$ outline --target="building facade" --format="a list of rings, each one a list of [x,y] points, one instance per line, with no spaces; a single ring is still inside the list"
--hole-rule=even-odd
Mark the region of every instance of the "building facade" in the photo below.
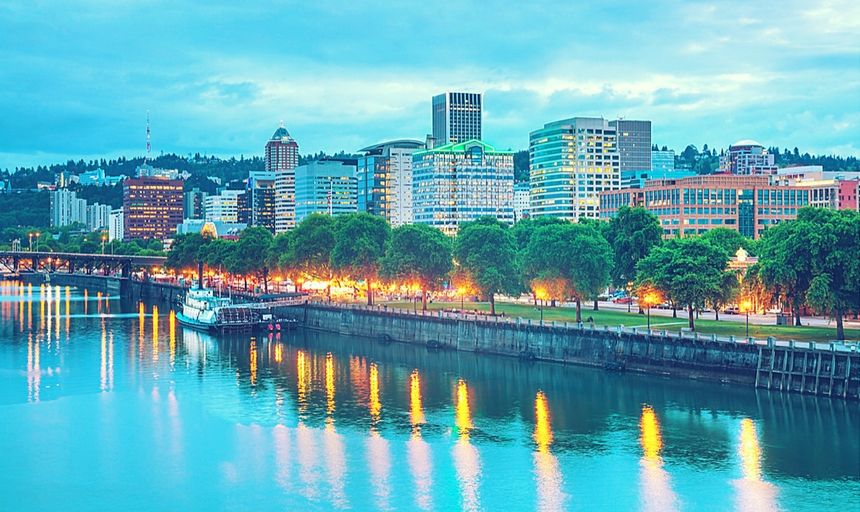
[[[505,223],[514,223],[513,188],[514,183],[513,166],[513,152],[497,150],[492,146],[477,139],[460,143],[451,143],[431,149],[416,151],[413,155],[413,208],[414,222],[428,224],[452,235],[456,233],[460,224],[485,216],[491,216]]]
[[[531,217],[550,216],[571,220],[599,217],[599,193],[620,188],[620,159],[616,145],[616,130],[603,118],[580,118],[562,120],[546,124],[542,129],[531,132],[529,152],[530,162],[530,213]]]
[[[95,203],[86,207],[87,215],[87,229],[90,231],[103,230],[107,230],[109,227],[112,208],[108,205],[102,205],[98,203]]]
[[[643,189],[627,189],[600,193],[601,218],[608,220],[616,215],[621,206],[641,206],[658,216],[665,237],[700,235],[713,228],[727,228],[735,230],[750,238],[758,238],[765,229],[784,221],[796,218],[799,209],[810,205],[810,192],[809,188],[772,184],[766,175],[703,175],[677,179],[648,181]]]
[[[337,215],[357,212],[356,160],[332,160],[312,161],[295,169],[295,198],[296,223],[300,222],[310,214],[317,213],[332,215]]]
[[[265,170],[275,174],[275,233],[284,233],[295,226],[295,170],[298,165],[299,149],[297,142],[293,139],[282,124],[266,144],[265,153]]]
[[[183,181],[154,177],[144,177],[142,178],[127,178],[123,183],[123,208],[124,226],[123,239],[127,240],[136,239],[156,239],[163,240],[172,236],[175,232],[177,225],[182,222],[183,214]]]
[[[661,179],[659,180],[674,179],[679,179],[697,175],[694,171],[687,169],[673,170],[669,171],[659,171],[655,170],[649,171],[622,171],[621,176],[621,188],[644,188],[646,182],[650,180]]]
[[[518,182],[514,184],[514,217],[516,222],[530,216],[529,212],[530,204],[530,186],[528,182]]]
[[[205,216],[205,203],[206,197],[210,194],[195,187],[192,190],[184,193],[183,214],[185,219],[203,219]]]
[[[774,155],[769,153],[763,145],[753,140],[746,139],[738,141],[731,145],[728,150],[720,158],[720,173],[745,175],[758,174],[775,174],[777,171],[777,167],[774,162]]]
[[[674,150],[653,150],[651,153],[651,170],[655,172],[670,172],[675,170],[675,154]]]
[[[207,196],[205,200],[205,214],[204,219],[211,222],[216,220],[227,223],[238,223],[243,215],[240,212],[244,209],[245,203],[245,190],[224,190],[220,194]]]
[[[109,241],[118,240],[124,240],[124,217],[122,208],[112,209],[109,219],[108,233]]]
[[[373,145],[360,150],[363,155],[357,159],[357,210],[384,217],[394,227],[412,223],[412,156],[415,151],[425,148],[425,144],[419,141],[403,139]]]
[[[276,178],[274,173],[270,172],[251,172],[248,179],[246,197],[247,206],[249,211],[248,218],[249,225],[263,227],[274,233],[275,231],[275,182]]]
[[[432,97],[432,134],[436,145],[442,145],[482,139],[482,95],[478,93],[452,92],[446,92]]]
[[[620,119],[609,122],[610,126],[616,130],[616,142],[619,158],[619,169],[621,173],[637,171],[652,171],[651,148],[651,121],[637,120],[626,120]]]
[[[53,227],[59,227],[66,226],[77,223],[87,225],[87,204],[86,200],[77,198],[76,192],[66,189],[58,189],[50,193],[50,225]]]

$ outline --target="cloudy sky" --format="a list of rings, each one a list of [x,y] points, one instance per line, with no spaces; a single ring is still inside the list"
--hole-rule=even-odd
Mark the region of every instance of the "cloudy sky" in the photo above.
[[[304,152],[354,150],[381,140],[406,137],[421,138],[430,131],[430,96],[448,89],[484,92],[484,139],[502,148],[527,148],[529,132],[550,121],[573,116],[595,116],[651,119],[655,143],[680,150],[689,143],[723,146],[742,138],[819,153],[860,154],[860,1],[692,2],[666,0],[618,2],[496,2],[489,0],[448,2],[372,1],[239,1],[131,0],[112,2],[101,0],[3,0],[0,13],[0,168],[85,158],[143,154],[146,110],[151,111],[153,152],[202,152],[222,155],[257,154],[282,119]]]

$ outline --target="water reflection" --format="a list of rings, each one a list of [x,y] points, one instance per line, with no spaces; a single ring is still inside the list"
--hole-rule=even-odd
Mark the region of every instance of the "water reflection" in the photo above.
[[[468,387],[463,379],[458,380],[456,392],[456,424],[458,435],[458,439],[453,449],[453,456],[461,493],[461,509],[470,511],[480,509],[479,488],[481,465],[478,450],[469,441],[470,430],[473,428],[469,403]]]
[[[429,510],[433,508],[431,496],[432,480],[432,466],[429,446],[421,437],[421,427],[425,422],[424,413],[422,407],[419,371],[415,369],[410,376],[410,390],[409,394],[410,412],[410,419],[412,427],[412,434],[407,444],[407,455],[413,479],[415,491],[415,505],[422,510]]]
[[[567,497],[563,490],[563,479],[557,458],[550,451],[550,447],[553,441],[553,436],[550,418],[550,412],[546,397],[542,391],[537,391],[534,408],[535,422],[533,437],[536,449],[533,455],[533,461],[537,492],[537,509],[541,511],[553,511],[564,510]]]
[[[762,479],[761,462],[762,455],[755,423],[751,418],[743,418],[740,423],[740,428],[738,452],[743,477],[735,482],[737,493],[737,509],[745,511],[762,511],[779,510],[776,499],[777,493],[775,487]]]
[[[677,509],[676,499],[671,487],[669,476],[663,467],[663,461],[661,455],[663,444],[659,421],[652,407],[648,405],[643,405],[640,421],[640,442],[642,450],[642,457],[640,461],[641,473],[641,509],[649,511],[664,511]]]
[[[432,352],[405,344],[382,345],[356,338],[300,331],[267,339],[243,335],[217,337],[182,328],[164,305],[152,309],[152,321],[146,318],[151,306],[98,297],[100,316],[82,293],[43,286],[36,290],[16,284],[0,293],[0,407],[15,403],[17,420],[0,446],[5,453],[22,454],[38,445],[52,456],[15,457],[39,462],[38,469],[64,475],[70,485],[98,490],[116,483],[115,472],[102,460],[109,451],[128,463],[129,477],[156,471],[172,480],[220,467],[232,479],[213,478],[214,496],[225,483],[232,494],[271,492],[272,506],[287,495],[310,501],[310,508],[562,510],[616,492],[618,507],[652,510],[734,508],[743,510],[798,509],[797,496],[827,492],[821,508],[836,499],[846,504],[859,490],[858,408],[839,401],[641,377],[556,365],[523,365],[519,360],[461,353]],[[106,441],[93,465],[93,480],[81,482],[67,472],[85,452],[94,410],[99,424],[94,445]],[[57,444],[62,437],[46,436],[45,417],[57,418],[83,448],[75,451]],[[130,421],[145,427],[130,436],[122,428]],[[576,489],[575,504],[565,491],[566,484]],[[289,501],[282,509],[295,509],[301,502]],[[57,330],[64,323],[68,331],[61,340]],[[230,453],[247,453],[231,460]],[[809,450],[796,449],[809,441]]]

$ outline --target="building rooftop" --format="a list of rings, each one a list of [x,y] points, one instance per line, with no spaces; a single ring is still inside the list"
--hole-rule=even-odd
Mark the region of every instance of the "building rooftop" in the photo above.
[[[508,154],[513,155],[515,151],[509,150],[498,150],[493,146],[485,142],[475,139],[457,143],[450,143],[430,149],[416,152],[413,154],[418,155],[429,153],[449,153],[466,152],[470,147],[480,146],[485,153],[494,154]]]
[[[757,141],[750,139],[742,139],[734,143],[729,147],[737,147],[752,146],[765,147]]]
[[[364,148],[359,150],[361,152],[370,154],[381,151],[387,147],[408,148],[412,148],[416,149],[424,146],[424,142],[412,139],[398,139],[390,141],[382,142]]]

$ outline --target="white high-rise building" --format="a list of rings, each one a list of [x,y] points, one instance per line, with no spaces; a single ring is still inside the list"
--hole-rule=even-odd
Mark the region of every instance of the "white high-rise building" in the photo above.
[[[118,240],[123,240],[124,236],[124,223],[123,208],[119,208],[111,211],[109,219],[108,231],[109,241]]]
[[[478,93],[446,92],[432,97],[432,133],[436,145],[442,145],[482,139],[482,95]]]
[[[108,229],[112,208],[108,205],[102,205],[98,203],[96,203],[87,206],[87,229],[90,231],[103,230]]]
[[[616,130],[606,119],[578,117],[549,123],[530,134],[530,213],[531,217],[552,216],[574,221],[580,218],[599,218],[599,194],[603,191],[619,189],[621,184],[620,159],[616,143]]]
[[[87,225],[87,202],[83,199],[78,199],[75,192],[67,189],[60,189],[50,193],[50,218],[52,227],[61,227],[77,223]]]
[[[275,174],[275,233],[284,233],[296,225],[295,202],[295,169],[298,165],[298,145],[285,128],[282,123],[267,143],[265,150],[265,170]]]
[[[416,140],[403,140],[386,142],[367,147],[360,151],[365,154],[357,159],[358,210],[382,216],[394,227],[411,223],[413,218],[412,211],[412,154],[416,151],[424,148],[424,143]]]

